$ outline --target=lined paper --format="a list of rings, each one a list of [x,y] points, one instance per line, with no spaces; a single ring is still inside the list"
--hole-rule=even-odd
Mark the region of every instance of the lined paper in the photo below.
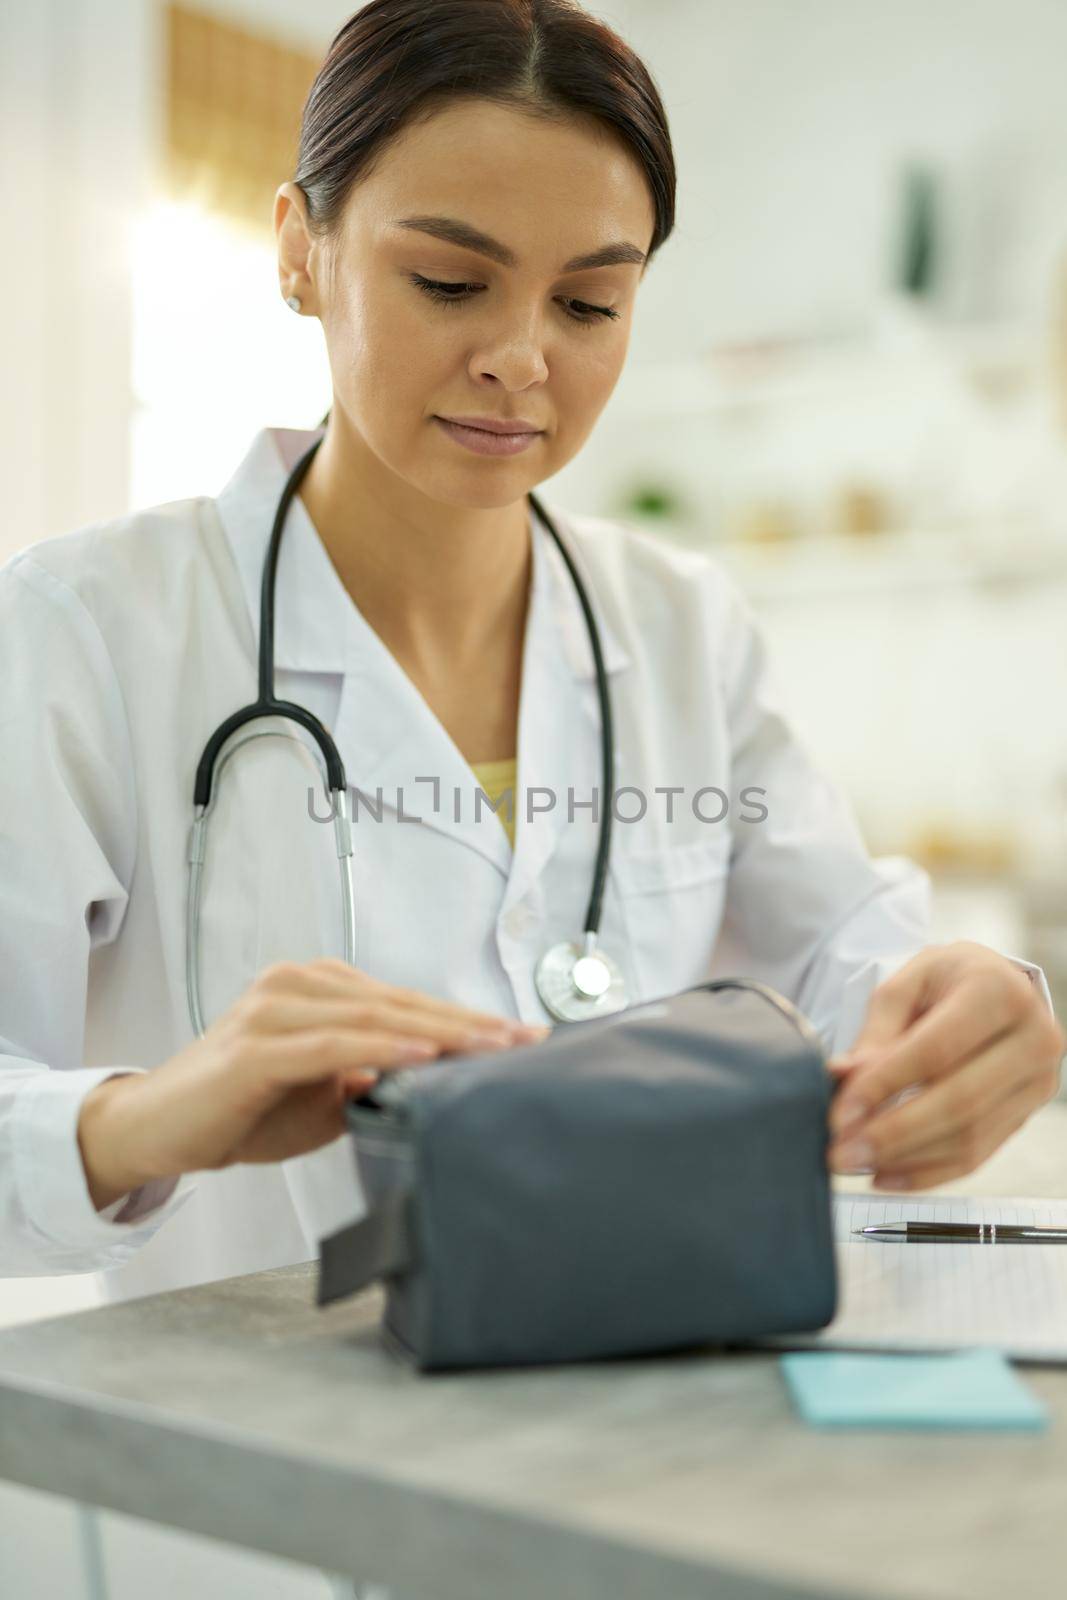
[[[836,1195],[833,1202],[834,1234],[840,1284],[838,1313],[828,1328],[817,1334],[789,1336],[766,1341],[781,1347],[847,1348],[895,1351],[991,1347],[1022,1360],[1067,1363],[1067,1244],[902,1244],[852,1238],[852,1229],[890,1221],[976,1221],[1067,1227],[1067,1200],[884,1196],[867,1193]]]

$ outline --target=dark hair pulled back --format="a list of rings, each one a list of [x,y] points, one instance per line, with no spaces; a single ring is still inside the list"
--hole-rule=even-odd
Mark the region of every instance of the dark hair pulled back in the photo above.
[[[554,121],[577,115],[597,119],[625,143],[644,170],[654,204],[655,226],[648,254],[649,261],[674,228],[676,173],[668,123],[656,85],[640,58],[615,32],[572,0],[369,0],[336,34],[304,104],[295,180],[306,196],[310,227],[321,237],[335,233],[350,189],[370,172],[377,157],[402,130],[433,115],[451,100],[474,97]]]

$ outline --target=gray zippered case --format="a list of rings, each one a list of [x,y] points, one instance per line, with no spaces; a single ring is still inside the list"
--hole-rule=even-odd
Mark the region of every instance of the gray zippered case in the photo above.
[[[318,1303],[326,1304],[382,1278],[387,1289],[383,1331],[390,1346],[422,1370],[583,1360],[746,1341],[770,1334],[816,1330],[833,1319],[837,1290],[826,1154],[828,1110],[833,1088],[818,1035],[790,1002],[752,979],[711,982],[604,1018],[562,1026],[540,1044],[393,1071],[345,1109],[368,1208],[365,1217],[320,1241]]]

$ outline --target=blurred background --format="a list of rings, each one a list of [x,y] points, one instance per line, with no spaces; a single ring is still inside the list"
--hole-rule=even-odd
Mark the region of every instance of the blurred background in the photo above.
[[[715,552],[747,591],[766,628],[788,707],[814,755],[851,796],[873,853],[908,853],[934,874],[936,938],[973,937],[1041,963],[1067,1015],[1067,750],[1059,723],[1067,685],[1067,11],[1061,0],[678,0],[605,0],[589,8],[619,29],[653,70],[670,116],[679,170],[678,225],[642,285],[627,370],[581,457],[544,486],[548,498],[580,511],[626,518],[666,539]],[[302,100],[333,34],[355,7],[332,0],[34,0],[0,0],[0,144],[6,267],[0,462],[8,497],[0,524],[0,560],[40,538],[164,499],[219,491],[261,426],[315,426],[331,397],[319,323],[291,316],[278,291],[271,214],[276,185],[291,176]],[[275,1566],[246,1566],[250,1593],[273,1594]],[[55,1285],[55,1310],[88,1290]]]

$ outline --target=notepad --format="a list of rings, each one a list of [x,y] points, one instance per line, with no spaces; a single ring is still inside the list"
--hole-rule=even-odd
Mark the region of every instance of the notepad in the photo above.
[[[805,1420],[817,1426],[845,1427],[1040,1429],[1047,1425],[1047,1409],[1025,1385],[1002,1354],[989,1349],[935,1354],[888,1354],[803,1351],[781,1356],[781,1369],[797,1409]]]
[[[914,1198],[863,1193],[836,1195],[833,1201],[834,1234],[839,1276],[839,1306],[833,1322],[819,1333],[780,1336],[760,1342],[788,1348],[813,1347],[897,1351],[993,1348],[1022,1361],[1067,1363],[1067,1244],[912,1244],[855,1239],[852,1229],[900,1220],[981,1221],[1067,1227],[1067,1201],[946,1197]]]

